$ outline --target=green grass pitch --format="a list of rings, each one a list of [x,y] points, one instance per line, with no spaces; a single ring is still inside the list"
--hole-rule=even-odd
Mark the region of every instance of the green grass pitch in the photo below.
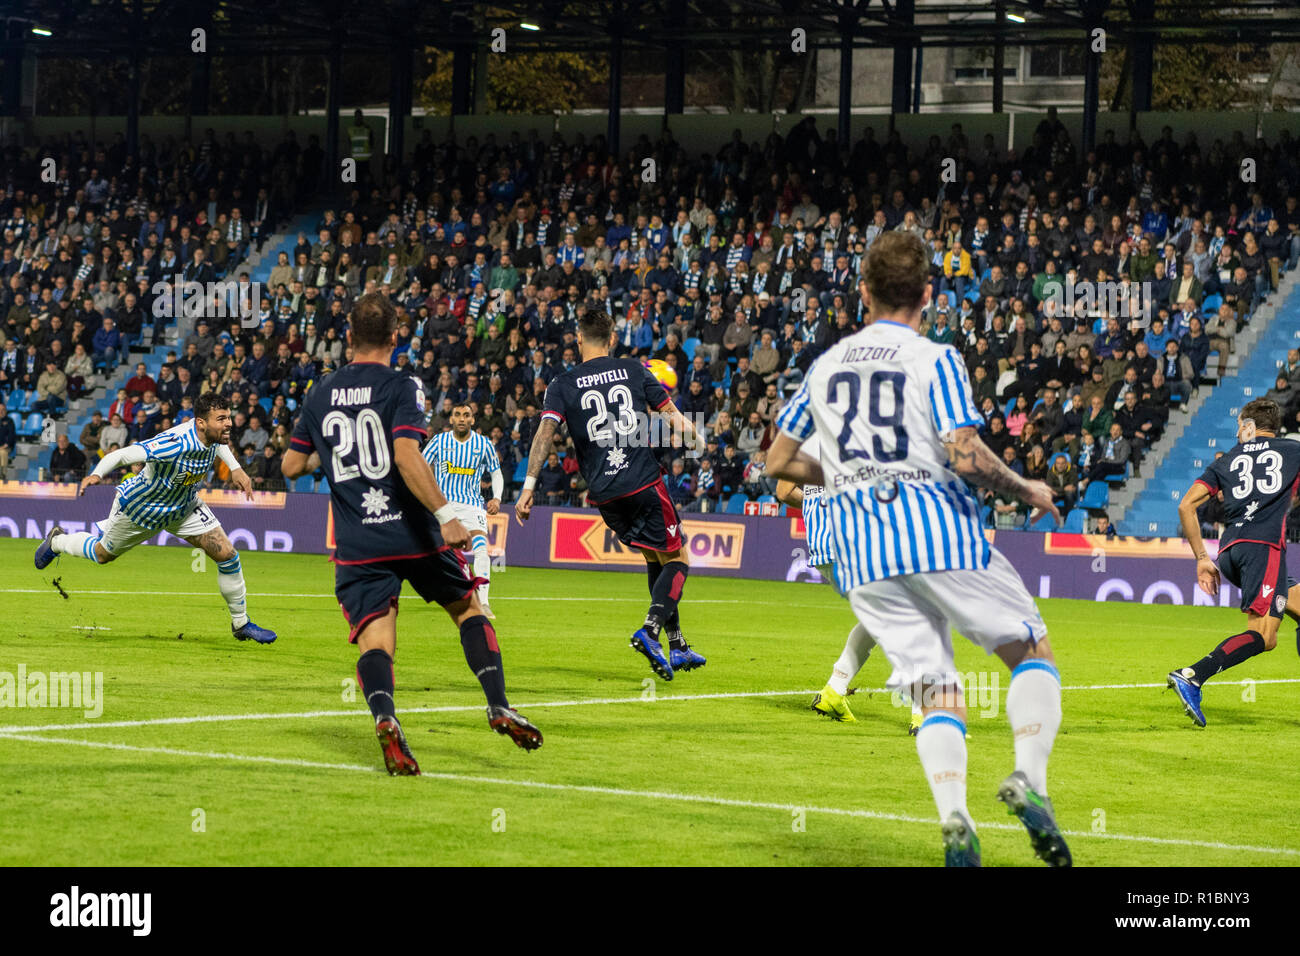
[[[682,609],[686,635],[710,663],[663,683],[626,644],[648,601],[642,575],[512,568],[495,574],[492,593],[511,702],[544,730],[545,746],[527,754],[487,729],[480,689],[465,665],[455,631],[441,610],[407,598],[399,617],[397,704],[424,778],[388,778],[362,701],[345,693],[356,660],[332,592],[332,567],[324,557],[244,553],[252,618],[281,634],[274,646],[234,642],[212,562],[196,571],[186,550],[145,547],[104,568],[67,557],[39,573],[30,564],[34,541],[2,541],[0,598],[6,610],[0,672],[103,672],[103,714],[94,720],[71,708],[0,708],[0,863],[7,865],[372,864],[489,864],[937,865],[943,862],[936,814],[901,710],[881,692],[888,666],[874,654],[855,682],[857,724],[835,724],[809,711],[810,693],[823,685],[852,622],[846,605],[826,586],[692,577]],[[1195,729],[1163,686],[1164,673],[1198,658],[1241,625],[1235,610],[1051,600],[1040,602],[1064,676],[1064,719],[1050,768],[1050,791],[1078,865],[1294,866],[1300,862],[1300,678],[1293,626],[1284,624],[1278,649],[1253,660],[1206,689],[1207,730]],[[1013,761],[1004,710],[1007,675],[999,663],[956,638],[959,667],[985,683],[991,717],[970,701],[969,801],[981,833],[985,865],[1037,865],[1023,832],[992,795]]]

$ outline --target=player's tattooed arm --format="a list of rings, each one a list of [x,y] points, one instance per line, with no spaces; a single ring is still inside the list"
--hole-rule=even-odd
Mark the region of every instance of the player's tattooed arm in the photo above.
[[[551,449],[558,426],[554,419],[543,417],[535,434],[530,450],[526,474],[530,477],[538,477]]]
[[[799,485],[807,484],[822,485],[826,482],[819,462],[801,451],[801,441],[781,431],[768,451],[766,472],[772,477]]]
[[[1035,521],[1045,513],[1051,513],[1059,525],[1060,515],[1053,502],[1051,490],[1044,482],[1026,480],[1007,467],[1001,460],[982,440],[973,426],[966,426],[956,430],[951,441],[944,441],[953,470],[960,476],[985,489],[1008,494],[1030,505],[1033,510],[1030,520]]]
[[[1178,507],[1178,514],[1183,535],[1188,542],[1197,563],[1197,583],[1205,593],[1211,596],[1217,596],[1220,585],[1220,573],[1218,568],[1209,557],[1201,532],[1197,511],[1211,496],[1210,489],[1203,483],[1199,481],[1192,485],[1184,495]]]
[[[536,481],[553,445],[555,435],[558,425],[553,418],[543,417],[531,445],[526,473],[527,477],[525,486],[520,492],[515,504],[516,521],[521,525],[530,517],[534,494],[532,486]]]

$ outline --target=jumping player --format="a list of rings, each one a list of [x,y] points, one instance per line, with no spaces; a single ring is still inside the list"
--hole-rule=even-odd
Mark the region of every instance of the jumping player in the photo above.
[[[673,404],[663,386],[637,360],[612,358],[613,324],[606,312],[592,309],[579,321],[578,340],[582,363],[553,379],[547,389],[540,424],[532,443],[525,482],[515,509],[521,524],[530,515],[537,478],[550,451],[558,424],[567,422],[591,503],[598,506],[603,520],[625,545],[640,550],[646,562],[651,601],[643,626],[633,633],[629,646],[645,656],[657,675],[671,681],[675,671],[703,667],[707,660],[689,647],[681,633],[678,607],[689,570],[688,554],[682,537],[680,520],[663,482],[661,469],[648,441],[650,411],[657,412],[692,446],[698,439],[694,428]],[[659,639],[662,631],[668,634],[669,656],[665,656]]]
[[[1268,399],[1254,399],[1242,408],[1238,418],[1237,445],[1212,463],[1184,495],[1178,508],[1182,531],[1191,546],[1197,562],[1197,581],[1203,592],[1217,598],[1221,575],[1241,590],[1241,610],[1247,614],[1247,629],[1224,640],[1200,661],[1168,673],[1167,686],[1175,690],[1188,716],[1201,728],[1207,724],[1201,705],[1202,686],[1207,679],[1276,646],[1278,628],[1284,612],[1300,620],[1300,587],[1289,575],[1285,558],[1286,518],[1300,482],[1300,442],[1276,438],[1282,417],[1278,404]],[[1224,493],[1224,532],[1219,544],[1217,565],[1207,555],[1196,510],[1221,489]]]
[[[486,693],[488,725],[526,750],[537,749],[543,741],[540,731],[511,708],[506,697],[501,655],[495,631],[482,612],[475,589],[482,581],[469,574],[458,549],[468,544],[468,534],[448,504],[419,448],[426,435],[421,382],[388,367],[396,339],[396,310],[385,296],[372,292],[356,300],[346,336],[355,356],[350,363],[318,382],[307,395],[282,466],[286,480],[313,472],[326,460],[336,532],[335,592],[349,626],[349,641],[358,647],[357,677],[375,720],[375,729],[390,775],[416,775],[420,772],[395,713],[393,665],[399,597],[404,580],[427,602],[438,602],[458,626],[465,657]]]
[[[232,424],[230,401],[211,392],[196,399],[194,418],[148,439],[107,454],[80,484],[79,496],[122,466],[143,463],[144,469],[120,482],[109,516],[92,532],[65,533],[61,527],[53,527],[35,551],[35,568],[44,569],[60,554],[84,558],[99,564],[110,563],[163,530],[201,549],[217,564],[219,588],[229,610],[234,638],[267,644],[276,641],[277,633],[252,623],[247,614],[245,582],[238,553],[210,509],[197,498],[197,486],[209,474],[218,456],[230,468],[233,482],[252,501],[252,482],[228,447]]]
[[[491,441],[481,434],[473,432],[474,414],[469,404],[454,406],[450,418],[451,430],[431,437],[421,453],[433,468],[439,487],[446,496],[456,517],[471,534],[470,549],[473,553],[474,576],[485,581],[477,590],[484,616],[495,619],[488,600],[491,561],[488,552],[487,515],[498,515],[504,484],[499,458]],[[490,474],[492,497],[483,505],[482,477]]]
[[[835,587],[834,564],[834,535],[827,516],[827,503],[822,486],[810,484],[799,485],[783,480],[777,482],[776,497],[788,504],[801,508],[808,547],[808,561],[818,569],[825,581]],[[843,651],[835,663],[826,685],[812,700],[811,710],[837,721],[856,722],[847,700],[848,685],[865,664],[876,643],[860,622],[856,622],[847,637]],[[920,706],[913,700],[909,733],[915,735],[919,730],[923,717]],[[819,458],[818,438],[814,435],[800,449],[811,458]]]
[[[953,629],[1012,669],[1005,710],[1013,732],[1015,770],[1002,781],[996,795],[1025,826],[1036,854],[1051,866],[1070,866],[1071,857],[1047,795],[1047,763],[1061,719],[1061,687],[1043,620],[1014,567],[984,538],[977,502],[962,479],[1017,497],[1060,521],[1047,485],[1015,475],[978,437],[979,418],[965,365],[954,347],[933,342],[918,333],[923,310],[930,301],[929,252],[915,235],[893,231],[876,240],[867,256],[865,274],[872,324],[835,344],[812,366],[794,398],[778,415],[779,434],[768,455],[769,472],[779,479],[825,486],[829,521],[834,530],[837,585],[893,666],[888,685],[920,701],[925,717],[916,737],[918,754],[940,815],[947,866],[979,866],[980,845],[966,805],[965,703],[952,649]],[[800,453],[800,446],[815,432],[821,439],[821,461]]]

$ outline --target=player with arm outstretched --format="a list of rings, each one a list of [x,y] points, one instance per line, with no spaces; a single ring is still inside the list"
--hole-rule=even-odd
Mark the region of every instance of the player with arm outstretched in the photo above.
[[[470,549],[473,554],[473,570],[476,577],[484,581],[478,592],[484,615],[490,619],[496,619],[488,600],[491,561],[488,553],[487,516],[498,514],[504,487],[504,479],[496,449],[488,438],[473,431],[474,411],[467,403],[454,406],[450,418],[451,430],[432,436],[424,447],[422,454],[432,467],[439,487],[449,501],[453,513],[470,534]],[[482,490],[483,475],[490,475],[492,493],[485,506]]]
[[[678,607],[690,567],[678,513],[666,489],[658,460],[649,444],[650,413],[659,413],[689,446],[699,442],[693,426],[675,407],[662,385],[636,359],[612,359],[613,323],[605,312],[592,309],[579,320],[578,339],[582,363],[552,380],[547,389],[540,425],[532,443],[524,486],[514,510],[520,523],[530,516],[536,480],[550,451],[558,424],[567,423],[579,460],[580,473],[588,486],[588,500],[599,508],[603,520],[625,545],[640,550],[646,562],[651,601],[643,626],[633,633],[629,646],[645,656],[657,675],[671,681],[675,671],[702,667],[707,661],[687,644],[681,630]],[[668,634],[669,654],[665,656],[659,639],[662,631]]]
[[[448,504],[419,448],[426,437],[421,382],[388,366],[397,335],[396,310],[382,293],[360,296],[353,308],[347,333],[354,360],[320,381],[308,392],[281,467],[287,480],[315,471],[326,460],[335,529],[335,592],[349,627],[349,641],[358,646],[357,678],[372,713],[388,773],[413,776],[420,773],[396,715],[394,669],[397,612],[404,581],[425,601],[439,603],[458,627],[465,658],[486,693],[488,725],[526,750],[537,749],[544,741],[539,730],[510,707],[505,692],[502,657],[494,628],[483,614],[475,589],[484,582],[469,573],[459,550],[468,543],[468,534]]]
[[[829,584],[835,585],[834,566],[834,535],[827,516],[827,500],[822,487],[814,484],[797,485],[792,482],[782,480],[777,482],[776,497],[788,504],[801,508],[808,547],[808,560]],[[848,704],[849,683],[865,664],[876,643],[861,622],[856,622],[847,637],[845,645],[823,689],[815,695],[811,705],[813,711],[841,722],[857,721]],[[913,700],[909,732],[915,736],[920,727],[923,717],[920,706]],[[819,458],[819,440],[815,434],[801,447],[801,452],[811,458]]]
[[[99,564],[108,564],[163,530],[201,549],[217,564],[219,589],[229,608],[233,635],[238,639],[270,644],[276,640],[276,633],[253,623],[247,615],[245,582],[238,553],[210,509],[199,500],[196,487],[207,477],[218,457],[230,468],[233,482],[252,501],[252,482],[228,447],[232,424],[230,401],[218,394],[210,393],[197,398],[194,418],[148,439],[107,454],[80,484],[79,495],[123,466],[141,463],[145,468],[124,480],[118,487],[111,513],[93,532],[65,533],[61,527],[53,527],[35,551],[35,567],[42,570],[61,554],[84,558]]]
[[[1241,609],[1247,616],[1247,629],[1224,640],[1200,661],[1168,673],[1167,686],[1176,691],[1187,715],[1201,728],[1207,724],[1201,705],[1203,683],[1213,676],[1275,646],[1279,624],[1284,613],[1300,621],[1300,586],[1289,575],[1285,557],[1286,519],[1300,483],[1300,442],[1276,437],[1282,419],[1279,405],[1268,399],[1254,399],[1242,408],[1238,418],[1237,445],[1210,465],[1183,496],[1178,508],[1181,527],[1197,561],[1197,582],[1204,592],[1217,599],[1221,576],[1241,590]],[[1219,491],[1224,491],[1224,531],[1219,542],[1217,564],[1209,558],[1201,533],[1197,509]]]
[[[1047,763],[1061,719],[1060,681],[1042,617],[1011,563],[984,538],[978,504],[966,481],[1011,494],[1060,521],[1046,483],[1025,480],[1008,469],[978,437],[979,418],[965,366],[955,349],[919,335],[922,311],[930,302],[929,255],[923,243],[910,233],[887,233],[873,244],[864,267],[872,324],[837,343],[812,366],[792,401],[778,415],[779,434],[768,454],[769,472],[778,479],[824,486],[835,543],[835,576],[860,622],[876,640],[893,667],[888,685],[920,701],[925,716],[916,737],[918,754],[940,816],[947,866],[980,866],[979,840],[966,805],[965,702],[952,650],[952,629],[990,654],[996,653],[1012,671],[1005,707],[1014,740],[1015,770],[1003,780],[996,794],[1023,823],[1038,856],[1052,866],[1069,866],[1072,860],[1047,795]],[[816,432],[821,442],[820,461],[801,453],[799,447]]]

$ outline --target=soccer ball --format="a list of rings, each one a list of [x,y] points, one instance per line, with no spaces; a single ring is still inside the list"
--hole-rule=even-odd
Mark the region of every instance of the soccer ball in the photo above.
[[[666,389],[673,390],[677,384],[677,375],[675,371],[669,364],[662,360],[655,359],[642,363]]]

